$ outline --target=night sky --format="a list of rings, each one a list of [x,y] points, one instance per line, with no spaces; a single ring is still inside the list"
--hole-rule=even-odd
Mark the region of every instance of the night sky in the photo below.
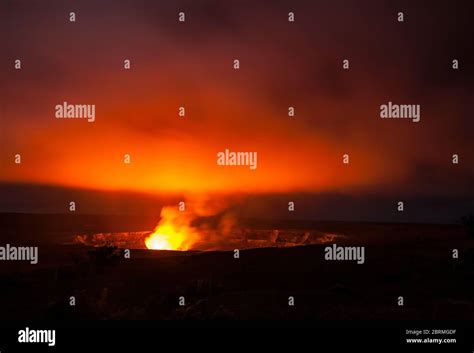
[[[57,212],[63,205],[50,200],[66,200],[80,192],[84,212],[106,212],[116,199],[92,195],[140,193],[129,199],[137,200],[144,195],[184,195],[196,193],[246,194],[249,216],[266,216],[289,200],[298,200],[302,218],[432,221],[449,221],[473,210],[473,153],[474,13],[469,1],[187,1],[0,1],[0,211]],[[226,149],[258,152],[258,169],[217,166],[215,154]],[[55,106],[65,101],[74,104],[96,104],[96,121],[55,119]],[[421,121],[416,123],[406,119],[380,119],[380,105],[389,102],[421,105]],[[408,200],[413,207],[403,220],[393,213],[397,199]],[[131,155],[131,165],[123,164],[124,153]],[[185,118],[177,116],[180,105],[186,108]],[[186,22],[178,22],[178,12],[185,12]],[[132,61],[130,71],[123,68],[124,59]],[[290,10],[295,13],[295,23],[287,22]],[[342,164],[343,154],[350,155],[350,164]],[[76,12],[76,22],[69,22],[69,12]],[[459,154],[459,164],[452,164],[452,154]],[[295,117],[288,117],[289,106],[295,107]],[[404,12],[404,23],[396,20],[399,11]],[[14,68],[16,58],[21,60],[21,71]],[[234,70],[233,60],[240,60],[240,70]],[[343,59],[349,60],[350,69],[343,70]],[[21,154],[21,164],[14,164],[15,154]],[[457,71],[451,66],[454,59],[460,61]]]

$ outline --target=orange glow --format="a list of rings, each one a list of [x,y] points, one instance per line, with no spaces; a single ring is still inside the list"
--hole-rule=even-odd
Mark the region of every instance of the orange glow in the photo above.
[[[472,139],[463,123],[471,100],[471,88],[437,85],[422,91],[416,84],[432,84],[421,80],[415,57],[400,62],[375,41],[371,51],[361,50],[354,42],[354,56],[359,55],[358,69],[343,74],[337,62],[341,43],[324,36],[318,38],[324,45],[326,55],[320,55],[302,27],[287,28],[278,9],[276,18],[265,8],[265,21],[252,22],[259,16],[236,16],[235,32],[224,30],[216,35],[216,22],[203,20],[190,37],[189,26],[170,26],[168,22],[157,21],[153,16],[138,20],[138,7],[131,6],[134,20],[123,23],[113,10],[106,12],[113,17],[92,23],[96,28],[76,37],[74,26],[65,27],[53,18],[46,27],[40,20],[27,25],[36,26],[28,32],[40,38],[50,38],[46,46],[39,40],[12,40],[8,51],[41,57],[46,62],[27,66],[27,70],[2,70],[0,113],[0,183],[35,184],[110,191],[128,191],[159,195],[201,192],[226,194],[263,193],[418,193],[425,188],[449,194],[459,178],[468,185],[473,172]],[[397,120],[381,120],[378,107],[390,99],[404,101],[410,97],[407,82],[412,83],[418,92],[429,92],[423,99],[429,118],[418,124]],[[225,149],[258,153],[258,168],[217,166],[217,154]],[[55,106],[65,101],[71,104],[96,104],[96,116],[93,123],[82,119],[56,119]],[[72,35],[78,48],[94,48],[94,66],[80,56],[63,56]],[[115,58],[122,58],[124,48],[136,52],[132,70],[124,70]],[[446,167],[446,149],[464,157],[455,169]],[[417,175],[426,165],[436,169],[437,179],[427,182]],[[379,61],[389,64],[364,70],[371,63],[367,52],[377,53]],[[242,53],[242,70],[233,70],[233,61],[238,53]],[[367,36],[365,23],[356,38]],[[443,117],[454,115],[455,122],[447,124]],[[295,117],[288,115],[289,106],[295,106]],[[333,28],[325,34],[339,35],[338,28]],[[350,155],[350,164],[343,164],[344,154]],[[381,74],[390,85],[380,86]],[[185,107],[185,116],[178,115],[180,106]],[[251,28],[266,28],[257,34]],[[265,33],[280,33],[270,39]],[[445,187],[437,183],[446,181],[451,186]],[[130,162],[124,163],[124,155],[130,156]],[[14,160],[21,155],[21,164]]]
[[[26,116],[14,114],[5,128],[7,161],[1,165],[0,180],[108,190],[127,190],[159,194],[201,192],[233,193],[246,192],[252,193],[308,191],[333,191],[382,185],[404,178],[407,170],[397,157],[385,164],[389,152],[383,148],[373,148],[373,143],[385,144],[391,137],[378,138],[379,128],[365,126],[362,134],[352,133],[342,140],[330,131],[311,129],[313,122],[307,118],[300,121],[285,118],[282,112],[261,104],[249,91],[226,86],[217,89],[205,78],[200,78],[200,97],[189,97],[187,118],[179,118],[176,109],[182,103],[176,99],[180,94],[174,91],[166,91],[158,96],[148,93],[138,102],[106,82],[100,92],[93,92],[100,104],[96,122],[57,120],[46,111],[40,121],[51,121],[38,135],[30,125],[21,125]],[[247,167],[223,167],[217,165],[217,153],[227,148],[234,151],[253,151],[258,153],[258,168],[252,171]],[[325,116],[338,106],[330,100],[318,105],[318,111]],[[140,76],[135,79],[144,86],[143,91],[153,92],[147,77]],[[341,162],[343,153],[350,153],[351,165],[345,165]],[[22,155],[22,165],[13,163],[13,157],[18,153]],[[130,155],[130,164],[124,163],[124,154]],[[229,95],[237,103],[225,103]],[[78,98],[71,97],[69,101],[82,101]],[[356,124],[353,131],[359,131]],[[352,131],[351,125],[345,128]]]

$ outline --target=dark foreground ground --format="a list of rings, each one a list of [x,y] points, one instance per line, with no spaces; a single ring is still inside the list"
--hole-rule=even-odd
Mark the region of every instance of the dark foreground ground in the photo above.
[[[231,251],[193,252],[176,252],[132,250],[130,259],[125,259],[121,250],[58,244],[43,239],[57,239],[73,230],[52,230],[47,227],[32,229],[7,226],[5,219],[2,243],[16,244],[13,229],[17,229],[17,239],[28,238],[40,245],[40,261],[38,265],[10,262],[0,262],[0,299],[2,304],[1,319],[14,319],[323,319],[474,319],[474,242],[468,239],[460,226],[390,224],[316,223],[301,225],[323,232],[331,232],[347,235],[337,245],[365,245],[365,264],[359,265],[352,261],[324,261],[324,248],[327,244],[242,250],[238,260]],[[459,259],[452,259],[452,249],[459,249]],[[397,306],[398,296],[404,296],[404,306]],[[287,305],[289,296],[294,297],[294,306]],[[71,295],[76,299],[75,306],[69,306]],[[185,305],[179,306],[180,296],[184,297]]]

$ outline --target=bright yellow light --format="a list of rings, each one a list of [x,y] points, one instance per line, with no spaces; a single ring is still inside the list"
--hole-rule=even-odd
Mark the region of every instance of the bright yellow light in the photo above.
[[[161,250],[174,250],[172,246],[169,241],[168,236],[161,234],[157,234],[153,233],[150,237],[145,240],[145,243],[148,249]]]
[[[187,250],[184,244],[187,239],[186,229],[184,228],[179,229],[171,224],[166,223],[164,224],[159,224],[155,230],[149,237],[145,239],[145,244],[148,249],[159,250]]]

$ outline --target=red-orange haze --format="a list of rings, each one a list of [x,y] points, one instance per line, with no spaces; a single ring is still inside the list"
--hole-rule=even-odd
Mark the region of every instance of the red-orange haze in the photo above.
[[[57,1],[52,5],[42,4],[41,21],[26,13],[28,7],[11,4],[2,25],[9,27],[1,33],[8,55],[1,56],[2,78],[0,87],[1,141],[0,182],[19,182],[111,190],[119,189],[160,193],[189,192],[253,193],[306,191],[313,192],[420,192],[425,188],[441,192],[462,194],[472,174],[471,140],[469,135],[471,91],[449,68],[450,61],[431,53],[433,46],[422,46],[424,36],[434,38],[434,26],[422,26],[407,37],[390,21],[377,15],[362,15],[357,5],[316,5],[302,2],[297,23],[289,24],[285,15],[288,9],[270,6],[247,9],[235,2],[215,7],[215,13],[194,2],[188,2],[189,20],[182,24],[176,21],[176,8],[166,3],[149,2],[143,7],[130,2],[98,10],[95,3],[81,6],[81,19],[72,25],[60,17],[71,10]],[[379,119],[380,105],[389,102],[421,104],[421,119],[418,124],[408,120]],[[66,102],[73,104],[94,104],[96,108],[95,122],[82,119],[55,119],[55,105]],[[226,150],[258,153],[258,168],[217,166],[217,153]],[[460,154],[462,162],[454,169],[450,160],[453,153]],[[343,70],[341,59],[351,56],[350,70]],[[22,70],[15,70],[13,63],[17,56],[22,58]],[[429,73],[430,81],[420,74],[418,64]],[[124,69],[124,59],[130,59],[131,69]],[[350,157],[350,164],[342,164],[344,153]],[[234,59],[240,59],[240,69],[234,69]],[[427,13],[418,21],[432,21]],[[439,35],[452,35],[441,27]],[[16,155],[21,155],[21,164],[14,163]],[[179,107],[185,108],[185,116],[179,116]],[[289,106],[294,108],[294,116],[288,116]],[[383,38],[374,38],[380,27]],[[445,61],[433,63],[425,57]],[[440,85],[442,78],[452,83]],[[127,154],[131,164],[124,163]]]

